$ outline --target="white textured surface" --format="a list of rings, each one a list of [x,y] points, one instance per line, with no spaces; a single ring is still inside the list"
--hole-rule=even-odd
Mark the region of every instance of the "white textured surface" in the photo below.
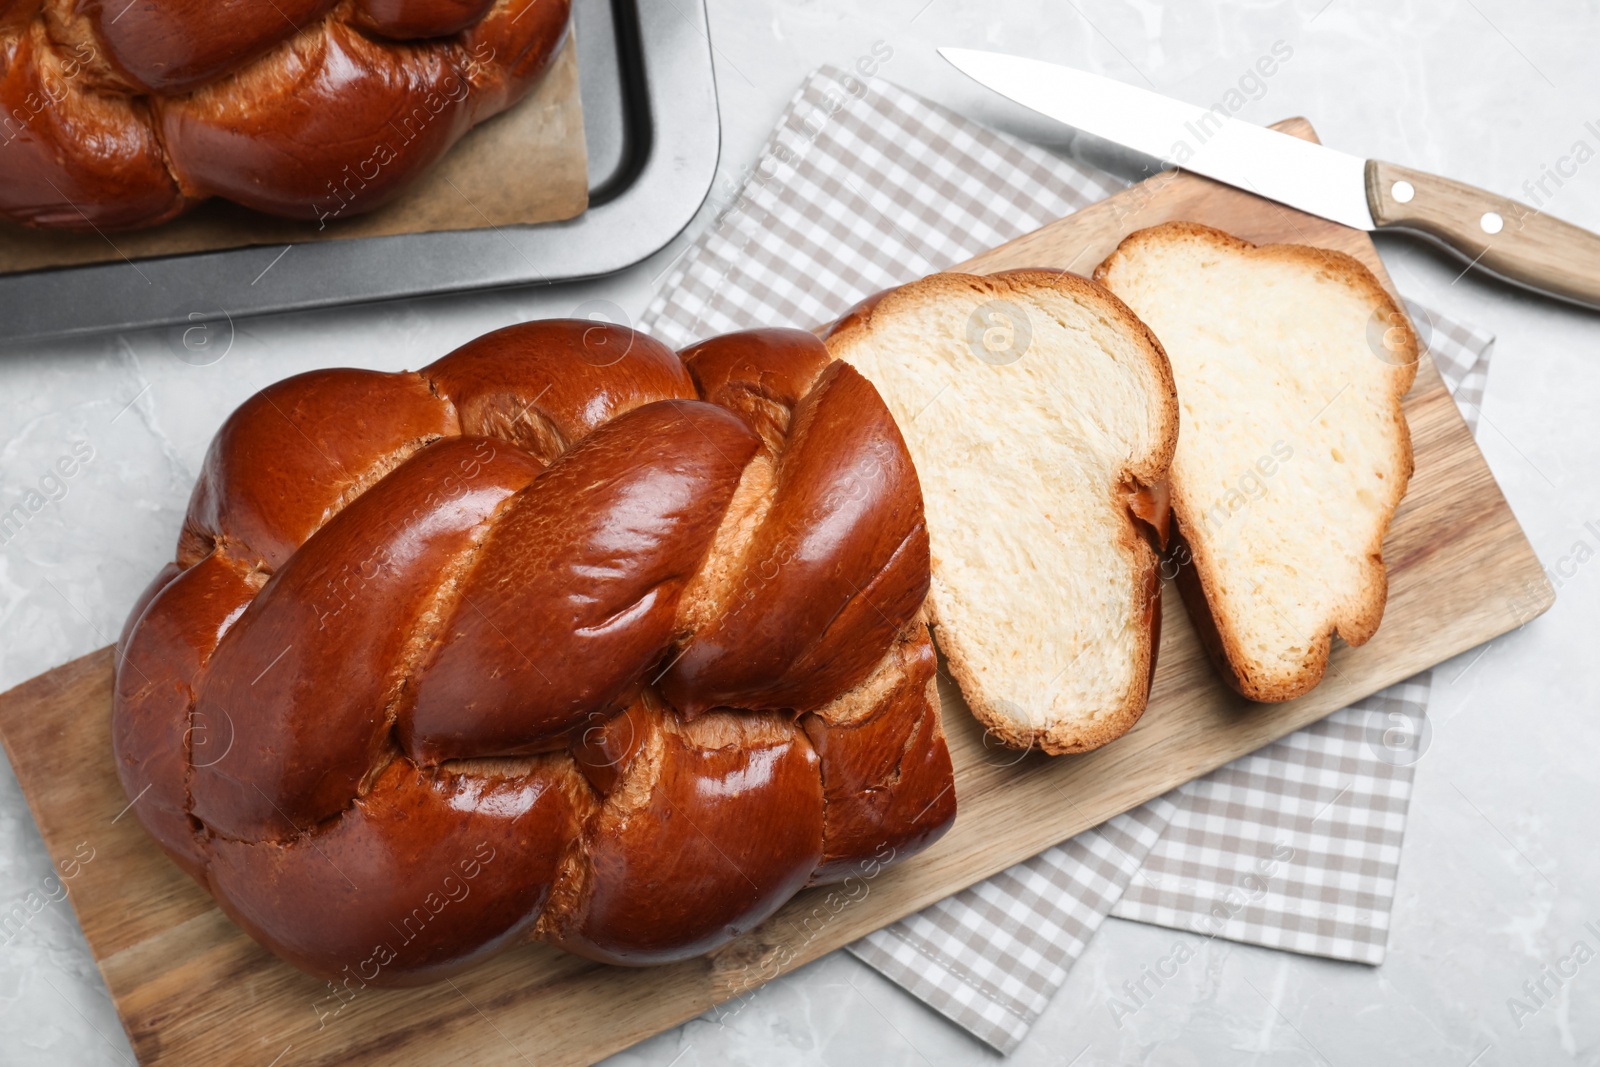
[[[1419,767],[1388,961],[1378,970],[1209,941],[1118,1028],[1109,997],[1170,954],[1182,934],[1120,921],[1108,921],[1014,1061],[1023,1064],[1399,1063],[1483,1064],[1600,1063],[1600,965],[1589,959],[1539,1006],[1521,988],[1562,965],[1580,939],[1599,953],[1600,886],[1594,753],[1600,752],[1600,452],[1592,434],[1600,392],[1600,317],[1498,287],[1408,239],[1382,238],[1381,253],[1406,294],[1500,337],[1479,442],[1559,589],[1557,606],[1544,618],[1439,670],[1431,706],[1432,742]],[[1284,4],[1138,0],[902,0],[870,6],[855,0],[710,0],[724,122],[723,176],[696,229],[728,194],[802,76],[824,61],[848,67],[881,39],[894,48],[882,75],[1015,133],[1059,144],[1063,132],[964,83],[931,50],[940,43],[992,48],[1075,63],[1199,103],[1216,104],[1281,39],[1294,52],[1236,114],[1259,122],[1304,113],[1329,144],[1462,178],[1508,196],[1538,197],[1549,212],[1600,230],[1600,166],[1563,162],[1579,140],[1600,149],[1599,70],[1579,42],[1594,39],[1600,17],[1589,0],[1331,0]],[[177,360],[164,332],[42,346],[0,354],[0,503],[9,508],[82,439],[96,455],[0,554],[0,687],[109,642],[136,593],[168,554],[189,485],[209,437],[231,407],[268,381],[317,365],[417,366],[480,332],[514,321],[563,313],[598,297],[636,315],[687,238],[619,278],[557,289],[435,300],[242,323],[226,358],[201,368]],[[618,1056],[625,1064],[962,1063],[997,1057],[852,959],[838,953],[764,989],[724,1023],[697,1021]],[[132,1058],[66,902],[48,904],[0,952],[0,1064],[109,1064]],[[61,895],[37,832],[8,771],[0,779],[0,912],[27,898]],[[1523,189],[1560,165],[1564,185]],[[1536,1010],[1517,1025],[1507,1006],[1514,996]]]

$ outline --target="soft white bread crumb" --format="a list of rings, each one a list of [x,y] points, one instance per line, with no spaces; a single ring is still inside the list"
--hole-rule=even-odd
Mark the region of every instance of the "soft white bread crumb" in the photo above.
[[[1128,512],[1128,491],[1164,480],[1176,443],[1178,416],[1170,369],[1151,332],[1104,288],[1068,273],[1022,271],[986,277],[943,273],[892,291],[843,318],[827,341],[833,356],[850,362],[876,385],[900,426],[921,479],[932,552],[931,610],[937,640],[973,712],[998,740],[1059,754],[1092,749],[1126,732],[1141,714],[1147,700],[1159,606],[1158,556]]]
[[[1196,224],[1172,223],[1133,233],[1095,272],[1153,329],[1168,353],[1178,389],[1182,427],[1170,483],[1177,527],[1191,557],[1178,576],[1185,600],[1224,675],[1246,698],[1267,701],[1290,699],[1312,689],[1324,676],[1333,632],[1354,646],[1371,638],[1383,614],[1387,583],[1380,545],[1413,468],[1410,438],[1400,404],[1416,373],[1417,346],[1390,297],[1367,269],[1350,256],[1306,246],[1257,246]]]

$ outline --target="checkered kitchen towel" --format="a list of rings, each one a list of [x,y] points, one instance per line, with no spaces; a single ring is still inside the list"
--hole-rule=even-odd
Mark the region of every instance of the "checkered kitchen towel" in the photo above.
[[[1424,672],[859,941],[850,951],[989,1044],[1005,1052],[1021,1041],[1107,914],[1190,932],[1366,963],[1382,961],[1414,763],[1426,746],[1429,675]],[[803,84],[751,172],[711,229],[679,258],[640,326],[675,347],[715,333],[766,325],[826,322],[866,294],[939,270],[1117,192],[1122,182],[985,128],[887,83],[824,67]],[[1490,336],[1413,306],[1417,330],[1465,410],[1475,417],[1485,383]]]

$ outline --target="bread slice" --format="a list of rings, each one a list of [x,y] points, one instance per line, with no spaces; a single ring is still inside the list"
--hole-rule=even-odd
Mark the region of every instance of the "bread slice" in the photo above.
[[[1159,634],[1159,557],[1132,511],[1164,516],[1164,504],[1152,511],[1148,489],[1161,485],[1176,446],[1178,413],[1171,372],[1158,342],[1129,309],[1102,287],[1069,273],[1020,271],[991,276],[940,274],[880,295],[847,314],[828,334],[830,353],[852,364],[876,386],[898,422],[922,481],[932,557],[931,612],[938,644],[976,717],[1003,744],[1064,754],[1096,748],[1130,729],[1145,708]]]
[[[1325,674],[1333,632],[1355,646],[1374,635],[1384,610],[1387,582],[1380,545],[1413,470],[1411,443],[1400,402],[1416,376],[1417,344],[1394,301],[1365,267],[1344,253],[1293,245],[1256,246],[1199,224],[1171,223],[1133,233],[1097,268],[1094,276],[1112,289],[1154,330],[1168,353],[1178,387],[1183,424],[1171,479],[1178,587],[1222,674],[1243,696],[1260,701],[1288,700],[1312,689]]]

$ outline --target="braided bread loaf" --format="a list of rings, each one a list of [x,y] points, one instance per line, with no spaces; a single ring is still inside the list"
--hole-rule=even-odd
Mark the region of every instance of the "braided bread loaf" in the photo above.
[[[222,197],[269,214],[322,221],[372,210],[393,198],[477,124],[516,102],[535,84],[566,35],[569,0],[22,0],[0,0],[0,217],[37,227],[112,230],[158,225],[206,197]]]
[[[144,827],[255,938],[305,971],[381,983],[432,981],[529,935],[603,961],[643,965],[705,953],[761,921],[802,887],[872,872],[937,840],[955,815],[951,765],[938,716],[934,655],[920,610],[930,582],[920,484],[897,428],[872,385],[809,334],[781,329],[726,335],[677,354],[624,328],[571,320],[524,324],[483,336],[417,373],[318,370],[271,385],[241,405],[212,441],[173,562],[148,589],[120,639],[113,730],[121,780]]]

